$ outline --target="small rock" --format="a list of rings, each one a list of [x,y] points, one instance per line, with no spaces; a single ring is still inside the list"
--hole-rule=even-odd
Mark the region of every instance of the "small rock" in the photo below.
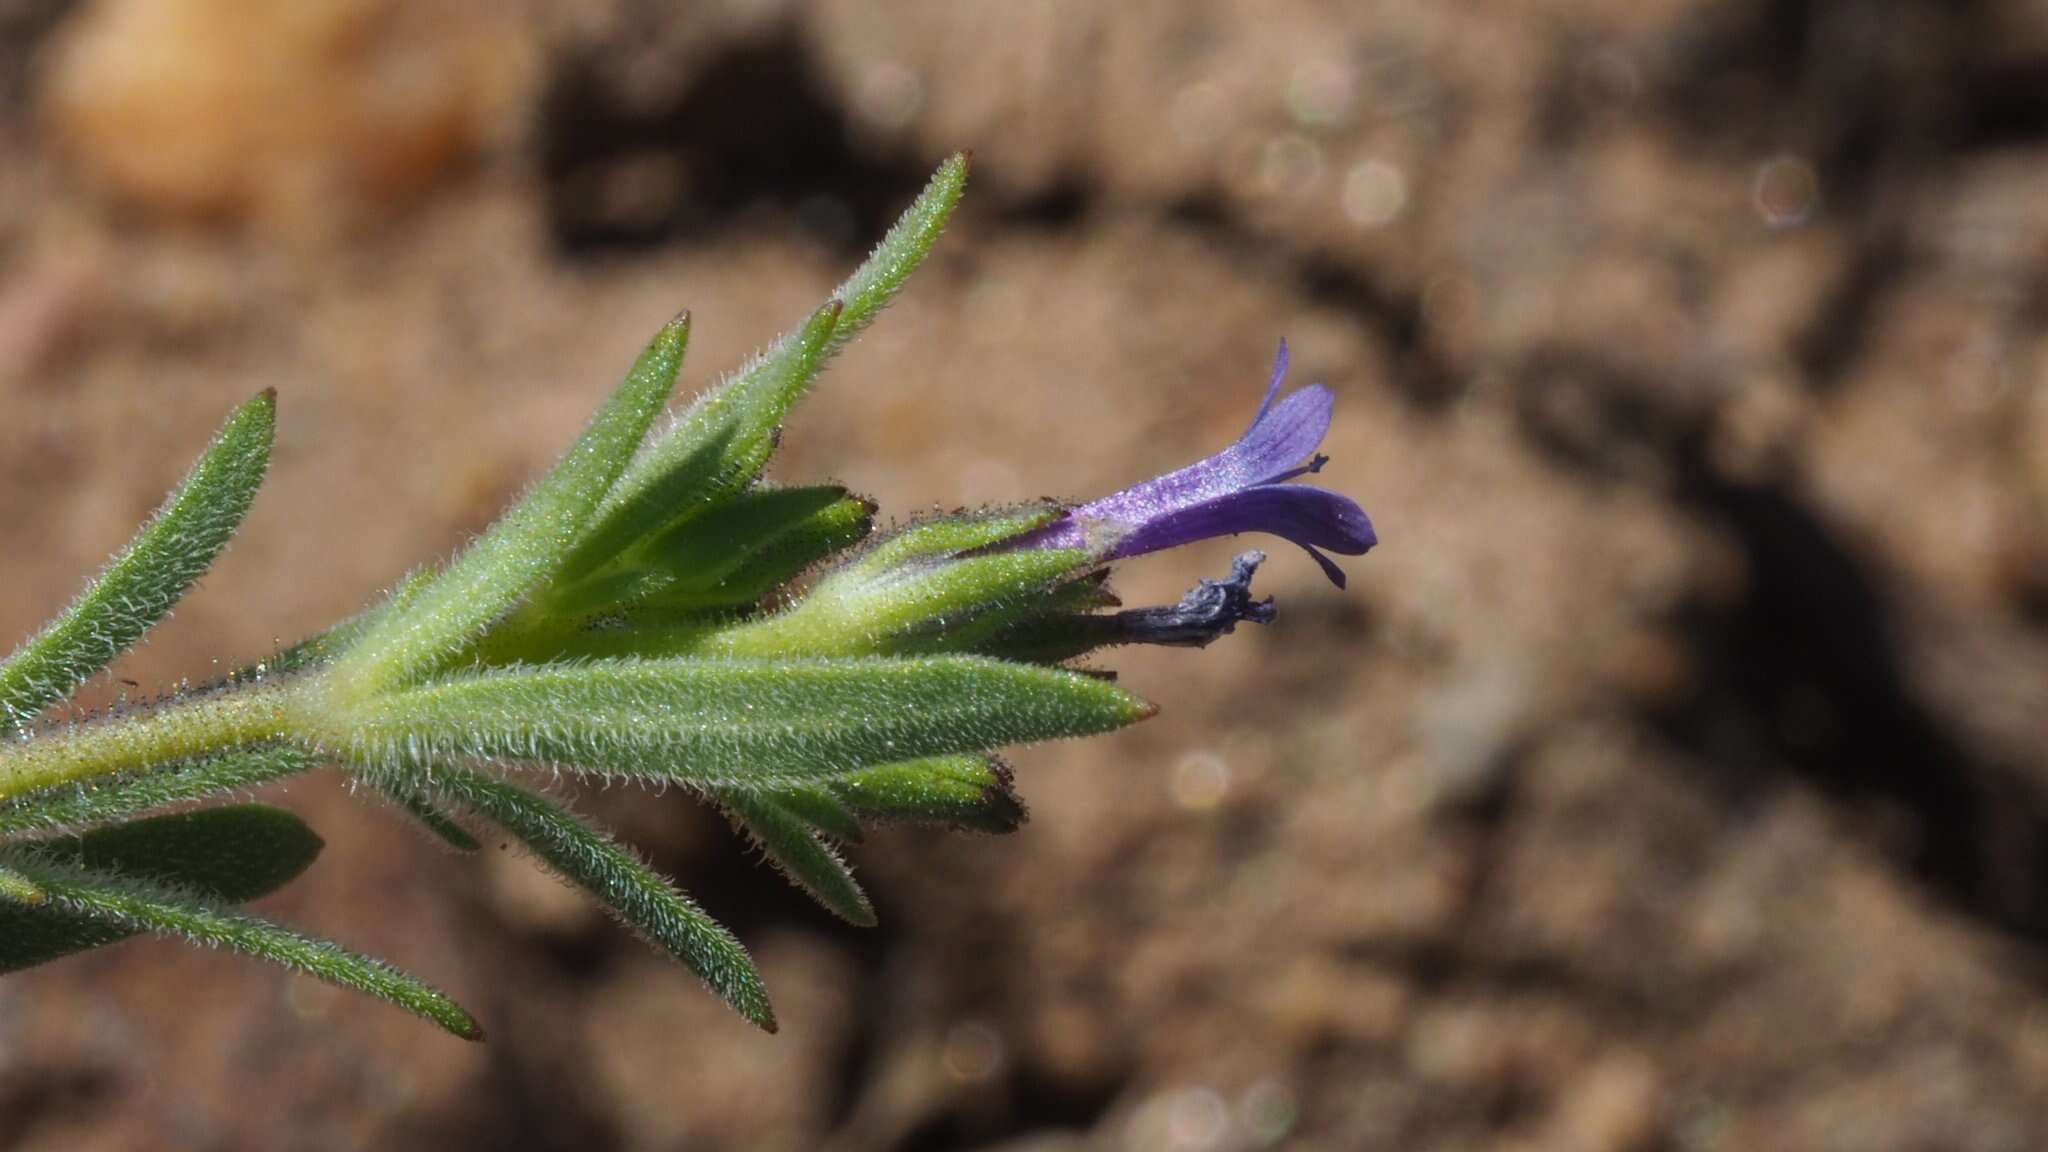
[[[41,97],[56,146],[88,180],[152,216],[264,221],[323,229],[361,209],[387,206],[423,190],[525,111],[534,85],[532,37],[503,7],[460,0],[414,5],[395,0],[301,0],[288,4],[252,4],[231,0],[102,0],[84,7],[60,33]]]

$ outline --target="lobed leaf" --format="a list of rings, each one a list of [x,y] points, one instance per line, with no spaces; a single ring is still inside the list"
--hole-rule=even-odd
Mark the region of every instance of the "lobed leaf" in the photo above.
[[[507,830],[564,879],[590,892],[628,926],[692,970],[733,1009],[768,1032],[777,1030],[773,1012],[755,966],[743,946],[675,887],[617,843],[552,802],[514,784],[462,768],[442,764],[433,770],[430,784],[439,801],[461,807]]]
[[[24,856],[10,860],[12,867],[48,894],[46,903],[18,910],[41,920],[59,917],[79,918],[108,929],[181,938],[200,946],[223,948],[251,955],[387,1001],[434,1022],[461,1039],[480,1040],[483,1033],[474,1018],[437,989],[382,962],[258,918],[221,909],[202,896],[132,876],[82,870]]]
[[[772,794],[735,791],[720,794],[720,802],[737,827],[744,831],[784,875],[830,911],[856,926],[871,927],[877,922],[873,909],[844,862],[818,838],[809,824],[779,804]]]
[[[238,805],[140,820],[61,839],[16,844],[11,849],[53,866],[151,881],[216,902],[240,903],[272,892],[303,872],[319,854],[323,842],[291,812],[263,805]],[[130,937],[142,931],[54,904],[46,893],[33,907],[0,904],[0,971],[13,971]]]
[[[105,667],[157,623],[209,567],[244,519],[267,469],[275,422],[275,394],[267,390],[233,412],[189,473],[153,517],[64,612],[0,664],[0,733],[23,725]]]
[[[1154,709],[1109,682],[1079,673],[971,657],[951,656],[896,659],[607,661],[579,665],[490,671],[431,683],[376,699],[337,720],[332,750],[362,769],[400,773],[457,759],[511,759],[706,787],[765,787],[811,780],[902,759],[1108,731],[1149,716]]]
[[[459,651],[559,569],[567,548],[617,481],[672,390],[688,340],[688,316],[678,316],[658,334],[570,450],[531,491],[440,574],[370,622],[343,661],[349,683],[371,690],[417,677]]]

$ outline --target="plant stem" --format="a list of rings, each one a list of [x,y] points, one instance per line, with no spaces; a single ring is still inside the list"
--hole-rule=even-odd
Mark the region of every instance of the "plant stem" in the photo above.
[[[297,683],[242,684],[212,694],[178,698],[148,709],[0,742],[0,802],[39,789],[146,768],[153,765],[283,739],[293,734],[289,714]]]

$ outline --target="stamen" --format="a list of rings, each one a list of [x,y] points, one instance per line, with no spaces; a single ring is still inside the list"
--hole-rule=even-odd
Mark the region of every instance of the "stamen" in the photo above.
[[[1273,484],[1282,483],[1299,477],[1303,475],[1319,473],[1331,458],[1326,455],[1317,452],[1307,464],[1281,473],[1261,481],[1260,484]]]

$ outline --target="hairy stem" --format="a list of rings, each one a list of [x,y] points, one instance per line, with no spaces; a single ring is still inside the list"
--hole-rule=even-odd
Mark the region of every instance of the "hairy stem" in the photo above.
[[[293,733],[290,719],[297,683],[243,684],[211,694],[174,699],[160,706],[82,723],[0,743],[0,801],[50,786],[85,781],[157,764],[285,739]]]

